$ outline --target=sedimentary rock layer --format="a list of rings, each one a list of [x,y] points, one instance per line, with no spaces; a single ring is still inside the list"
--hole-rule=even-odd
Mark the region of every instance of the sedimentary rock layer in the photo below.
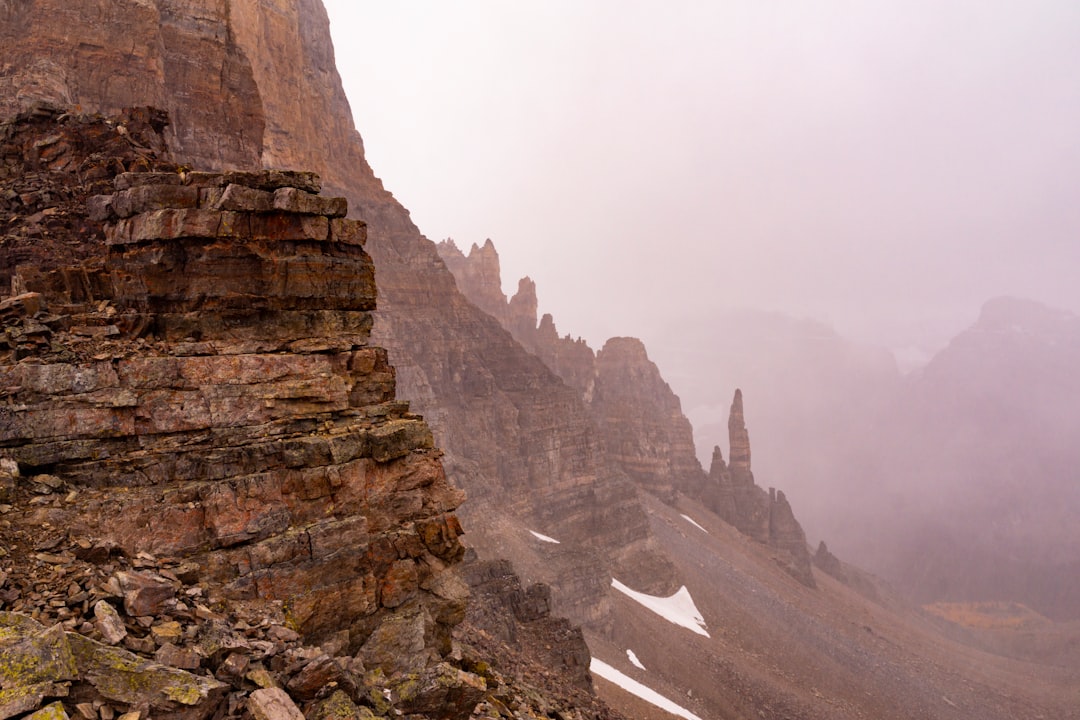
[[[74,490],[66,502],[30,508],[19,522],[59,527],[108,549],[196,559],[218,600],[284,603],[294,627],[313,640],[347,629],[351,649],[391,667],[422,667],[449,650],[449,629],[463,617],[466,587],[449,569],[463,553],[454,511],[464,495],[447,482],[428,426],[395,397],[395,376],[384,349],[368,344],[376,294],[363,223],[345,219],[345,202],[318,196],[319,179],[309,172],[208,173],[173,171],[117,174],[114,194],[91,199],[92,215],[105,226],[96,256],[73,268],[18,267],[12,283],[21,293],[1,301],[6,318],[5,350],[0,351],[0,450],[25,477],[53,477]],[[414,652],[395,655],[389,648],[410,633],[422,639]],[[103,119],[67,119],[67,125],[109,126]]]

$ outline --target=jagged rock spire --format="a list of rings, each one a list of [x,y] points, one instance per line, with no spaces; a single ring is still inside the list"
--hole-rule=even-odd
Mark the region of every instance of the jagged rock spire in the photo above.
[[[730,469],[734,480],[752,480],[751,469],[751,455],[749,437],[745,422],[741,389],[736,389],[730,411],[728,424],[730,453]]]
[[[722,449],[718,446],[714,446],[712,456],[709,473],[710,478],[719,479],[726,476],[728,472],[728,468],[723,456]]]

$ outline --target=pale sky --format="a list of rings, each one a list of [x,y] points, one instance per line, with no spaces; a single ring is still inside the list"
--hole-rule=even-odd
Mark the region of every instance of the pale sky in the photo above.
[[[560,332],[584,336],[596,348],[613,335],[648,336],[669,316],[690,307],[756,307],[824,320],[849,337],[892,347],[941,342],[973,322],[983,301],[1005,293],[1080,311],[1080,3],[1075,0],[864,0],[772,1],[495,0],[366,2],[326,0],[341,74],[371,165],[431,240],[453,237],[463,249],[491,237],[502,258],[504,286],[510,293],[525,273],[537,282],[541,312],[552,312]]]

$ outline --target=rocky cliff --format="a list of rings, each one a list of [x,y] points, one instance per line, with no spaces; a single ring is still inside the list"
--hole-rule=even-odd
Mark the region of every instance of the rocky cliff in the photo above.
[[[742,392],[736,389],[729,416],[728,430],[731,464],[725,463],[719,447],[714,450],[712,466],[707,476],[696,457],[692,429],[681,409],[681,403],[648,355],[643,343],[635,338],[611,338],[597,354],[583,340],[559,337],[549,314],[537,325],[535,284],[527,278],[520,281],[518,294],[508,300],[501,289],[501,273],[497,251],[489,239],[482,248],[474,244],[467,256],[449,239],[436,246],[467,297],[489,313],[582,396],[599,431],[606,460],[644,490],[672,500],[677,492],[699,501],[748,536],[777,550],[777,560],[802,583],[814,588],[811,559],[804,532],[783,492],[762,489],[753,480],[749,435],[744,418]]]

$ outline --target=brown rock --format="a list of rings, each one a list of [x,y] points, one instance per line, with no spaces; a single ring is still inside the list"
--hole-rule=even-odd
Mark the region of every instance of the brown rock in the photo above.
[[[126,218],[143,213],[171,208],[192,209],[197,207],[199,196],[197,188],[173,184],[146,184],[137,186],[119,192],[109,200],[108,206],[118,218]]]
[[[825,542],[821,540],[817,549],[813,557],[813,564],[819,569],[841,582],[848,583],[848,578],[841,562],[834,554],[830,552]]]
[[[730,410],[728,425],[729,429],[730,457],[729,469],[733,482],[740,485],[752,483],[751,460],[749,437],[744,418],[742,393],[740,389],[736,389]]]
[[[369,708],[356,705],[345,692],[338,690],[329,697],[317,703],[312,713],[313,720],[375,720],[375,716]]]
[[[151,626],[150,631],[151,636],[158,645],[162,646],[180,641],[183,631],[179,622],[175,621],[166,621],[168,622],[158,623]]]
[[[235,652],[228,655],[224,661],[219,665],[216,674],[219,679],[231,682],[235,685],[243,678],[248,671],[250,663],[250,659],[247,654]]]
[[[4,642],[0,635],[0,654],[3,658],[0,668],[0,687],[6,690],[33,686],[43,683],[51,683],[73,680],[77,674],[76,662],[61,624],[28,634],[16,633],[14,642]]]
[[[155,660],[161,664],[186,670],[198,670],[201,664],[202,656],[193,648],[181,648],[168,642],[160,647],[154,654]]]
[[[327,198],[292,187],[283,187],[274,192],[272,202],[273,209],[291,213],[310,215],[325,216],[331,218],[343,218],[347,213],[347,201],[343,198]]]
[[[256,720],[304,720],[304,716],[296,706],[286,692],[278,688],[265,688],[252,692],[248,699],[247,707]]]
[[[345,680],[345,674],[343,669],[330,655],[322,654],[309,662],[288,682],[287,687],[292,696],[304,701],[311,700],[319,696],[327,694]]]
[[[0,690],[0,720],[22,715],[39,708],[46,697],[57,697],[66,695],[66,689],[51,683],[40,683],[35,685],[14,687],[10,689]]]
[[[488,689],[483,678],[453,667],[444,662],[420,672],[418,677],[408,677],[398,684],[391,683],[391,691],[401,710],[407,714],[435,715],[448,720],[464,720],[470,716]]]
[[[165,608],[167,603],[175,598],[175,588],[168,580],[150,572],[126,571],[116,573],[116,578],[123,595],[125,612],[132,617],[159,615]]]
[[[425,637],[431,633],[435,622],[425,608],[412,605],[386,617],[365,642],[358,655],[366,667],[373,668],[378,667],[388,674],[399,672],[418,672],[424,668],[432,658],[426,648]]]

